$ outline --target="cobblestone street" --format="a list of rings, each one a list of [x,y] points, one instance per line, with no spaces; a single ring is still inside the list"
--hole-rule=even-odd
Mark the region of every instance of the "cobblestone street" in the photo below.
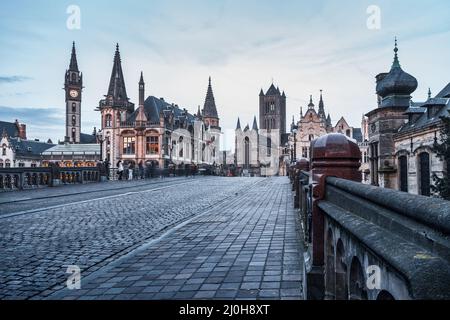
[[[301,261],[302,251],[299,225],[293,207],[289,182],[286,177],[266,179],[260,178],[205,178],[157,180],[151,183],[131,185],[121,191],[121,185],[112,183],[116,191],[94,191],[95,185],[78,187],[76,200],[61,202],[60,197],[52,197],[51,192],[62,192],[59,188],[35,191],[36,199],[23,201],[29,206],[46,201],[47,205],[30,210],[15,197],[16,204],[10,203],[2,195],[0,207],[0,242],[2,263],[0,267],[0,299],[35,299],[232,299],[301,299]],[[80,265],[82,278],[80,291],[65,289],[66,271],[68,265]],[[99,184],[98,188],[104,188],[107,184]],[[12,208],[22,205],[21,210]]]

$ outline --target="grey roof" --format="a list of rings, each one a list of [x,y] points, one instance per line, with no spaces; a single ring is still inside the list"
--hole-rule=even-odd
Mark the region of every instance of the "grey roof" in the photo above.
[[[179,118],[183,116],[187,117],[187,121],[190,123],[193,123],[196,117],[188,112],[186,113],[179,107],[170,104],[159,98],[153,96],[149,96],[144,103],[144,111],[148,121],[152,123],[160,123],[160,114],[165,110],[169,111],[173,111],[175,118]],[[134,122],[136,118],[138,113],[138,109],[132,113],[128,119],[129,121]]]
[[[279,89],[277,87],[276,89],[273,83],[272,84],[268,90],[266,94],[266,96],[272,96],[279,95],[280,93]]]
[[[354,139],[358,142],[363,142],[363,137],[361,128],[353,128],[353,139]]]
[[[83,144],[96,144],[97,142],[96,136],[92,134],[90,134],[80,133],[80,143]]]
[[[426,108],[425,107],[417,106],[410,106],[405,112],[405,114],[420,114],[425,112],[426,110]],[[425,103],[420,104],[422,105]]]
[[[69,71],[74,71],[78,72],[79,71],[77,61],[75,45],[75,42],[73,42],[71,57],[69,68]]]
[[[17,137],[19,134],[18,128],[16,123],[14,122],[8,122],[0,121],[0,136],[5,131],[8,137]]]
[[[441,121],[440,117],[445,116],[449,116],[450,108],[450,99],[432,98],[420,107],[423,111],[422,115],[419,116],[417,120],[411,123],[409,122],[403,126],[399,129],[399,133],[404,133],[409,131],[416,130],[420,128],[439,123]],[[440,107],[437,113],[431,118],[428,117],[427,107],[434,107]]]
[[[10,142],[16,154],[16,156],[28,158],[40,158],[41,153],[45,151],[54,146],[54,144],[48,144],[48,143],[31,140],[25,140],[18,138],[10,138]]]
[[[450,82],[436,97],[439,98],[450,98]]]
[[[85,154],[99,154],[100,152],[100,145],[98,144],[62,144],[60,145],[56,145],[46,150],[42,153],[43,155],[60,154],[64,154],[69,155],[76,154],[80,155]]]
[[[209,79],[209,83],[203,109],[203,116],[206,117],[218,118],[218,114],[215,102],[214,94],[213,94],[211,82],[211,76]]]

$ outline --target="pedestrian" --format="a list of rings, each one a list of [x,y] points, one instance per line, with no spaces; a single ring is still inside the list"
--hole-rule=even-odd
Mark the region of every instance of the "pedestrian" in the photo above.
[[[124,168],[123,164],[121,160],[119,160],[117,164],[117,170],[118,176],[118,180],[122,180],[123,178],[123,174]]]
[[[131,161],[128,168],[128,180],[131,180],[129,181],[133,180],[133,175],[134,165]]]
[[[109,178],[110,171],[109,173],[110,169],[110,164],[107,158],[106,158],[104,162],[104,166],[106,173],[107,180],[109,180],[110,176]]]
[[[139,166],[139,171],[140,179],[144,179],[144,164],[142,160],[139,163],[138,168]]]

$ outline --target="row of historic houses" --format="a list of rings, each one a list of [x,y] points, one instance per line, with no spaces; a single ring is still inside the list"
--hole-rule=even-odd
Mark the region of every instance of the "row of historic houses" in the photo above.
[[[138,83],[139,101],[137,109],[128,97],[123,72],[119,47],[117,44],[108,90],[104,98],[99,103],[98,110],[101,115],[101,134],[97,135],[97,141],[101,146],[102,158],[115,166],[120,160],[127,164],[151,164],[161,168],[166,168],[171,165],[194,164],[199,165],[203,164],[212,165],[219,163],[219,145],[221,130],[210,77],[203,109],[194,114],[189,113],[186,108],[182,108],[175,104],[170,104],[163,99],[153,96],[145,97],[145,87],[144,76],[142,72]],[[74,44],[69,68],[66,72],[66,141],[72,144],[82,144],[80,119],[81,117],[82,75],[78,68],[76,53]]]

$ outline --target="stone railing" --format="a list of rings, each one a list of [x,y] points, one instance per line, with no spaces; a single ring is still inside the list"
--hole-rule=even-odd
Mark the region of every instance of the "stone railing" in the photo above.
[[[312,159],[310,172],[300,171],[296,178],[298,182],[294,192],[299,193],[297,201],[305,234],[306,251],[305,255],[304,294],[307,299],[446,299],[450,299],[450,202],[362,184],[358,170],[361,158],[358,146],[343,135],[332,134],[320,138],[312,143]]]
[[[96,182],[105,181],[106,173],[104,170],[102,165],[95,167],[75,167],[71,168],[65,167],[58,167],[54,165],[48,167],[22,168],[0,168],[0,192],[22,190],[55,186],[62,184],[70,184]]]

